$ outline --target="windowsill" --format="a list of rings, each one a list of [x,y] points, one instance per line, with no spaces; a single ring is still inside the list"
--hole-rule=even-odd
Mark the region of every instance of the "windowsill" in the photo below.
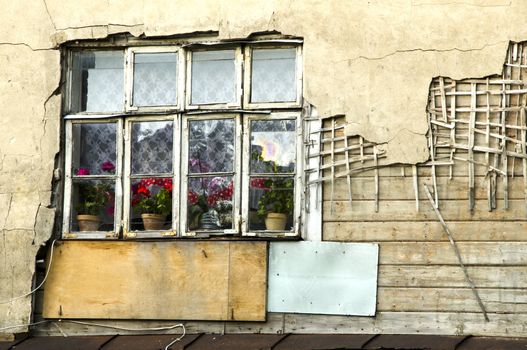
[[[120,239],[116,237],[112,239],[104,238],[102,233],[99,237],[82,237],[83,234],[87,236],[92,235],[96,233],[84,233],[74,232],[70,233],[63,238],[57,241],[107,241],[132,242],[161,241],[165,242],[169,240],[174,241],[301,241],[304,239],[299,236],[280,236],[275,233],[268,233],[274,236],[261,236],[217,235],[199,235],[193,236],[177,237],[170,235],[166,235],[166,232],[161,233],[161,230],[157,237],[137,237]]]

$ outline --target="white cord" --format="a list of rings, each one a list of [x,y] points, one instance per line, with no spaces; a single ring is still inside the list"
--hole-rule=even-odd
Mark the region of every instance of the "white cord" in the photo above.
[[[33,294],[34,293],[39,289],[42,287],[46,280],[50,271],[50,269],[53,257],[54,247],[56,240],[55,238],[52,243],[51,247],[49,263],[43,280],[42,281],[38,286],[29,292],[23,295],[18,296],[8,300],[0,301],[0,304],[7,304],[19,299],[21,299]]]
[[[174,343],[181,340],[186,334],[186,330],[184,324],[176,324],[168,326],[157,327],[137,328],[132,328],[116,326],[103,324],[92,322],[87,322],[71,320],[65,320],[59,319],[58,322],[61,323],[71,323],[90,326],[94,326],[113,329],[120,330],[136,332],[147,331],[157,331],[170,330],[178,328],[182,328],[182,335],[170,344],[167,346],[170,346]],[[22,324],[4,327],[0,328],[0,331],[13,328],[24,327],[28,327],[36,325],[45,323],[52,322],[58,327],[56,320],[44,320],[36,322],[27,324]]]
[[[158,327],[142,328],[132,328],[116,326],[103,324],[92,322],[87,322],[71,320],[65,320],[59,319],[58,322],[72,323],[77,324],[92,326],[96,326],[106,328],[110,328],[119,330],[130,331],[140,332],[141,331],[158,331],[169,330],[174,329],[180,327],[182,328],[185,334],[185,328],[183,324],[176,324],[169,326]]]
[[[165,350],[169,350],[169,346],[170,347],[175,343],[182,340],[186,334],[186,330],[184,326],[184,325],[181,324],[183,332],[182,335],[171,342],[165,347]]]

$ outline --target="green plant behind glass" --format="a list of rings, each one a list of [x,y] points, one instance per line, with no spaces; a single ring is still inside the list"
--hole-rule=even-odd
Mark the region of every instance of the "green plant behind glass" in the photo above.
[[[79,187],[79,194],[80,202],[77,204],[76,209],[79,214],[90,215],[99,215],[103,208],[105,208],[111,196],[111,188],[109,184],[100,183],[95,185],[84,184],[80,183],[78,189]]]
[[[287,214],[288,215],[292,214],[294,207],[294,184],[292,179],[264,179],[264,193],[258,203],[258,208],[257,212],[258,216],[263,217],[270,212]]]

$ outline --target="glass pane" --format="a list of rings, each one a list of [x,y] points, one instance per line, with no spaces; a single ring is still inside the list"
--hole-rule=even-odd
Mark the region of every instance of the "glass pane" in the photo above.
[[[188,183],[188,191],[187,224],[188,230],[221,230],[233,228],[233,178],[229,176],[224,177],[209,177],[189,178]]]
[[[71,105],[72,112],[117,112],[123,110],[124,98],[124,55],[123,51],[83,51],[83,52],[73,52],[72,72]]]
[[[130,230],[166,230],[171,229],[172,223],[172,204],[173,182],[172,178],[157,178],[151,177],[131,181],[131,215]]]
[[[197,104],[229,103],[236,101],[236,85],[235,62],[235,50],[223,50],[221,51],[213,51],[193,52],[192,57],[191,104]]]
[[[221,119],[219,120],[197,120],[189,121],[189,173],[231,172],[234,168],[235,148],[234,144],[235,140],[235,123],[233,119]]]
[[[155,122],[136,122],[132,123],[132,141],[131,145],[132,151],[132,174],[149,174],[172,173],[173,149],[173,121],[157,121]]]
[[[177,63],[178,53],[136,53],[134,63],[133,106],[152,106],[173,105],[177,105]]]
[[[116,155],[116,123],[75,123],[72,128],[73,134],[72,175],[110,175],[115,173]]]
[[[293,230],[294,206],[294,179],[291,177],[274,177],[262,178],[254,177],[250,179],[249,196],[249,230],[258,230],[287,231]]]
[[[267,49],[253,50],[252,58],[251,97],[251,102],[287,102],[296,101],[296,48],[288,49]]]
[[[74,180],[72,191],[71,220],[70,231],[114,231],[115,189],[115,183],[111,180]]]
[[[296,124],[294,120],[260,120],[251,122],[251,173],[292,173],[295,171],[296,151],[296,131],[295,133]]]

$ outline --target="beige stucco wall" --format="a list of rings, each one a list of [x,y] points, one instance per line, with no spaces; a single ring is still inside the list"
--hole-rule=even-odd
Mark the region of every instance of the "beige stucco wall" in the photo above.
[[[60,71],[59,45],[69,40],[106,37],[110,33],[129,32],[135,35],[157,36],[217,30],[220,38],[244,38],[252,33],[272,30],[304,38],[304,97],[324,116],[344,114],[349,124],[347,130],[349,134],[359,134],[371,141],[388,144],[388,161],[414,163],[428,159],[425,134],[427,130],[425,110],[429,84],[433,76],[448,76],[456,79],[500,73],[508,43],[527,39],[527,3],[522,0],[388,0],[352,1],[293,0],[257,1],[221,0],[179,1],[167,0],[147,1],[77,0],[8,1],[2,0],[0,18],[0,161],[0,302],[30,291],[37,249],[50,237],[54,212],[50,200],[55,155],[59,151],[60,95],[54,94],[59,85]],[[28,322],[31,314],[30,297],[0,305],[0,327]],[[23,331],[25,326],[8,330]]]

